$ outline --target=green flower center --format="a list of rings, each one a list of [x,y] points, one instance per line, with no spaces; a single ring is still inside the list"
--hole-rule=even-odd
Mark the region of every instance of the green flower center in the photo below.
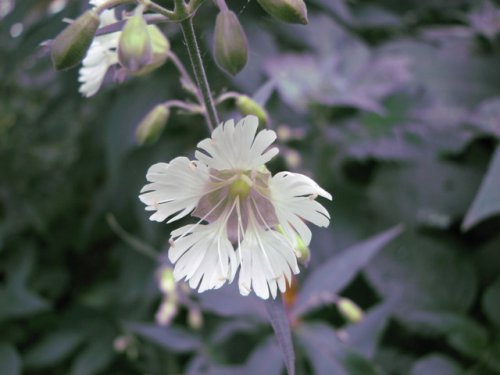
[[[250,193],[251,187],[253,184],[251,180],[247,175],[243,174],[241,174],[229,187],[229,194],[234,197],[238,196],[242,199],[243,199],[247,198]]]

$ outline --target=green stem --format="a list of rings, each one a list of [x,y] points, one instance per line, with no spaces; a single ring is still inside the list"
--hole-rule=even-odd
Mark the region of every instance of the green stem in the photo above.
[[[219,124],[219,120],[212,95],[203,64],[203,62],[197,41],[191,16],[190,17],[180,22],[181,27],[192,67],[196,81],[201,93],[205,108],[206,114],[207,124],[211,132]]]

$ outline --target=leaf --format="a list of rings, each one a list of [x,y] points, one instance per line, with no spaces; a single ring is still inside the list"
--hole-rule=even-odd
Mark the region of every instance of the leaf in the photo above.
[[[188,352],[193,351],[199,348],[201,344],[200,339],[196,336],[180,328],[167,326],[161,326],[153,324],[137,323],[127,323],[126,328],[132,332],[142,337],[147,340],[159,345],[169,351],[182,353],[183,352]]]
[[[215,290],[207,291],[199,295],[200,303],[204,311],[212,312],[223,317],[237,317],[241,316],[252,317],[252,319],[257,319],[261,321],[267,321],[267,315],[264,307],[261,302],[261,300],[253,295],[246,296],[242,296],[239,292],[235,283],[234,283],[226,287]]]
[[[5,375],[21,375],[21,361],[16,349],[9,343],[4,342],[0,342],[0,374]]]
[[[370,205],[380,221],[390,223],[394,221],[394,217],[398,217],[403,223],[416,224],[431,228],[446,229],[456,220],[461,218],[467,210],[468,203],[472,198],[480,180],[481,172],[475,167],[464,165],[459,165],[430,156],[422,155],[411,163],[397,165],[393,164],[388,164],[381,166],[367,191],[370,201]]]
[[[354,245],[328,260],[327,262],[317,268],[306,280],[298,296],[292,312],[294,316],[302,315],[325,303],[331,303],[336,296],[372,258],[379,251],[402,232],[401,226],[396,226],[369,239]]]
[[[89,342],[84,349],[80,352],[73,362],[70,371],[70,375],[93,375],[100,372],[110,364],[114,356],[113,343],[113,337],[108,335],[103,337],[97,337]]]
[[[274,340],[267,340],[254,350],[246,362],[245,367],[245,374],[248,375],[260,374],[273,375],[281,375],[283,368],[283,362],[280,356],[280,348],[276,344]]]
[[[384,331],[389,322],[390,314],[394,307],[394,303],[391,301],[386,301],[372,308],[365,313],[363,319],[359,322],[348,326],[344,329],[347,335],[346,344],[367,358],[373,358],[379,342]]]
[[[24,361],[25,366],[32,368],[39,368],[48,366],[60,362],[66,358],[81,344],[85,337],[85,333],[82,331],[56,331],[46,336],[32,348],[27,352]]]
[[[350,375],[343,367],[337,358],[338,353],[340,349],[340,343],[335,333],[331,327],[322,323],[311,324],[307,323],[302,323],[296,331],[297,337],[303,349],[310,361],[315,375]]]
[[[286,368],[287,368],[288,375],[295,375],[295,356],[290,327],[290,322],[281,297],[279,297],[275,300],[269,300],[264,302],[268,313],[270,322],[272,326],[277,340],[282,353]]]
[[[276,79],[277,89],[283,101],[299,112],[305,112],[310,104],[317,103],[329,106],[348,106],[378,113],[382,112],[380,101],[403,86],[410,79],[409,60],[404,57],[398,56],[372,54],[370,49],[362,42],[347,33],[330,18],[323,16],[310,18],[310,25],[306,31],[306,41],[318,50],[316,54],[284,54],[270,59],[265,65],[265,69],[268,76]],[[302,29],[296,35],[305,33]]]
[[[480,222],[485,219],[500,213],[500,146],[498,146],[493,156],[485,176],[482,182],[478,192],[471,206],[468,211],[462,224],[462,230],[466,231]]]
[[[480,103],[480,104],[469,116],[469,122],[473,124],[483,132],[496,138],[500,140],[500,97],[496,96],[498,97],[489,98]]]
[[[424,357],[415,363],[411,370],[410,375],[427,375],[431,374],[448,375],[458,375],[462,374],[462,369],[456,362],[445,356],[437,354],[432,354]]]
[[[334,330],[329,325],[322,323],[303,323],[297,330],[297,335],[304,350],[310,359],[315,375],[375,375],[379,373],[373,365],[363,357],[340,342]]]
[[[494,324],[500,329],[500,277],[491,285],[490,285],[484,294],[482,300],[482,307],[484,312],[490,321]]]
[[[3,319],[24,317],[36,314],[44,311],[48,309],[49,305],[47,301],[38,295],[27,289],[16,286],[10,287],[5,288],[0,288],[0,321]]]
[[[456,312],[465,312],[470,307],[474,300],[477,288],[477,278],[472,264],[452,247],[457,246],[454,242],[442,240],[438,241],[416,233],[407,232],[389,246],[387,250],[377,256],[366,269],[365,274],[372,285],[380,295],[387,299],[395,299],[394,312],[400,320],[407,321],[414,310],[434,310]]]
[[[456,313],[443,312],[437,311],[413,311],[408,314],[406,320],[411,323],[413,330],[422,334],[439,335],[445,335],[447,340],[448,344],[465,355],[474,358],[481,358],[489,349],[488,334],[484,327],[467,317]]]

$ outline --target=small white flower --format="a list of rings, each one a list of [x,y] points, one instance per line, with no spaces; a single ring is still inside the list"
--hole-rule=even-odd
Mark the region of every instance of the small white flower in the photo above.
[[[277,136],[273,130],[262,130],[257,133],[258,121],[255,116],[247,116],[236,124],[231,120],[213,130],[212,137],[200,142],[193,161],[183,157],[176,158],[169,163],[159,163],[150,167],[146,176],[149,183],[141,191],[140,200],[147,205],[146,210],[155,211],[149,219],[161,222],[169,218],[169,223],[190,214],[201,219],[197,223],[184,226],[171,233],[169,258],[175,264],[174,276],[177,281],[184,279],[189,282],[190,287],[200,292],[221,287],[227,281],[232,282],[240,265],[239,288],[241,294],[248,295],[252,289],[260,298],[276,297],[278,288],[283,293],[291,280],[292,274],[299,273],[296,254],[294,250],[298,235],[307,246],[311,239],[311,233],[303,219],[322,227],[328,226],[330,217],[326,209],[314,199],[319,195],[331,200],[331,195],[306,176],[287,172],[278,173],[273,177],[264,165],[278,153],[277,148],[269,148]]]
[[[95,37],[82,63],[82,66],[79,72],[79,80],[80,84],[79,92],[86,97],[90,97],[96,94],[100,88],[107,72],[111,66],[118,63],[117,48],[121,31]],[[103,27],[117,22],[115,15],[113,10],[106,9],[100,15],[100,23],[99,27]],[[105,0],[91,0],[90,4],[96,7],[105,2]]]

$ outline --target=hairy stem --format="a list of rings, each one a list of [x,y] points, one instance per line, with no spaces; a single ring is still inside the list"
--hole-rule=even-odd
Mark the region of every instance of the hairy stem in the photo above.
[[[197,84],[201,93],[206,113],[207,124],[211,132],[219,124],[219,120],[212,95],[203,64],[203,62],[197,41],[191,16],[180,23],[195,78]]]

